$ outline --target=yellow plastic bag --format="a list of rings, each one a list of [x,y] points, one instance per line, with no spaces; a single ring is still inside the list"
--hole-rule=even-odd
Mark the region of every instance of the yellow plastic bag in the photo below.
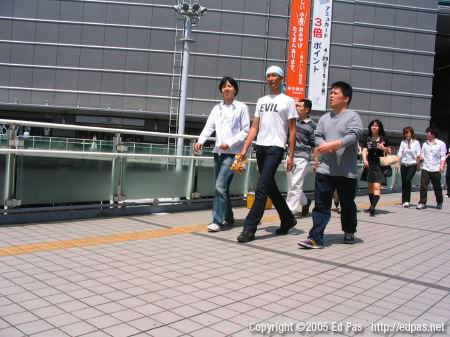
[[[238,174],[242,174],[245,169],[247,161],[247,159],[240,154],[237,154],[233,163],[230,168],[233,172]]]

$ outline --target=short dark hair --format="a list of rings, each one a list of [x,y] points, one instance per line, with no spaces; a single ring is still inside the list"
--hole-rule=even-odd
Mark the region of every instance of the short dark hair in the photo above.
[[[304,98],[305,99],[300,99],[299,103],[300,102],[303,102],[304,103],[304,107],[310,110],[308,111],[311,111],[312,107],[312,101],[308,99]]]
[[[371,129],[372,125],[376,123],[379,127],[379,136],[385,136],[385,132],[384,127],[381,121],[377,119],[370,121],[368,128],[368,133],[371,138],[372,136],[372,134]]]
[[[406,126],[408,127],[403,128],[403,138],[406,139],[406,133],[410,132],[409,133],[411,134],[411,138],[414,139],[415,139],[415,134],[414,129],[410,126]]]
[[[348,104],[349,106],[352,99],[352,90],[353,92],[351,85],[345,82],[341,81],[336,81],[338,82],[334,82],[331,86],[331,89],[334,89],[339,88],[343,94],[344,96],[349,98]]]
[[[438,132],[437,128],[433,127],[434,126],[429,126],[426,130],[425,132],[427,133],[429,132],[434,135],[435,138],[439,137],[438,136]]]
[[[239,95],[238,94],[239,89],[237,81],[233,78],[228,76],[224,76],[221,80],[219,84],[219,89],[220,93],[222,89],[225,85],[227,81],[228,82],[234,87],[235,91],[235,96]]]

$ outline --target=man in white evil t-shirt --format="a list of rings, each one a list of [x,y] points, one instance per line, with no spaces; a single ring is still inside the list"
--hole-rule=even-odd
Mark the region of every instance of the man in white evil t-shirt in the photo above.
[[[297,222],[280,192],[275,181],[275,173],[284,156],[289,128],[289,155],[287,159],[287,171],[292,170],[295,145],[296,121],[297,116],[294,100],[283,93],[284,89],[283,81],[284,73],[279,66],[270,66],[266,72],[266,81],[271,93],[259,99],[256,106],[255,116],[246,141],[241,151],[241,155],[245,157],[249,148],[256,136],[256,153],[257,163],[260,175],[255,192],[255,201],[245,220],[243,231],[236,240],[243,243],[255,240],[255,233],[264,213],[267,196],[270,197],[281,219],[281,225],[275,234],[282,235],[287,234],[290,228],[294,227]]]

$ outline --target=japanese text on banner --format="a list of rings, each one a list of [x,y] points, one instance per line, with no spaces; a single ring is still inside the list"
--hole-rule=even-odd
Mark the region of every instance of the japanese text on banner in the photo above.
[[[306,78],[308,54],[308,45],[310,21],[310,0],[292,0],[291,7],[290,29],[290,33],[288,53],[287,82],[286,94],[297,100],[305,97],[306,91]]]
[[[314,0],[313,11],[312,32],[310,56],[308,98],[312,101],[314,110],[326,111],[327,96],[329,61],[332,12],[332,0]]]

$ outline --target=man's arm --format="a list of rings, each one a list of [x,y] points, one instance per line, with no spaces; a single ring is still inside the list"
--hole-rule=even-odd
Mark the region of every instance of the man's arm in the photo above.
[[[292,170],[293,166],[293,160],[295,148],[296,140],[296,120],[297,119],[293,118],[288,120],[289,132],[289,154],[287,160],[287,170],[288,172]]]
[[[445,145],[446,144],[442,142],[440,151],[441,151],[440,171],[442,173],[443,173],[445,169],[445,163],[447,156],[447,150]]]
[[[353,118],[348,123],[346,132],[345,136],[338,140],[330,142],[325,142],[319,145],[318,150],[321,153],[334,152],[339,149],[343,147],[347,147],[355,144],[359,140],[362,135],[363,129],[362,125],[362,121],[359,115],[355,114]],[[317,139],[316,142],[317,145]]]
[[[316,173],[319,163],[319,153],[317,148],[315,146],[313,153],[313,170],[314,174]]]
[[[252,123],[252,125],[250,129],[245,143],[240,153],[241,154],[243,158],[245,158],[249,147],[250,147],[253,141],[258,133],[259,129],[260,118],[259,117],[255,117]]]
[[[215,126],[214,109],[213,109],[210,114],[204,127],[201,133],[197,142],[194,147],[196,151],[200,151],[207,138],[211,136],[211,135],[215,130]]]
[[[316,128],[314,132],[314,140],[316,147],[317,148],[321,143],[325,142],[325,139],[323,127],[322,118],[320,118],[317,124]]]

